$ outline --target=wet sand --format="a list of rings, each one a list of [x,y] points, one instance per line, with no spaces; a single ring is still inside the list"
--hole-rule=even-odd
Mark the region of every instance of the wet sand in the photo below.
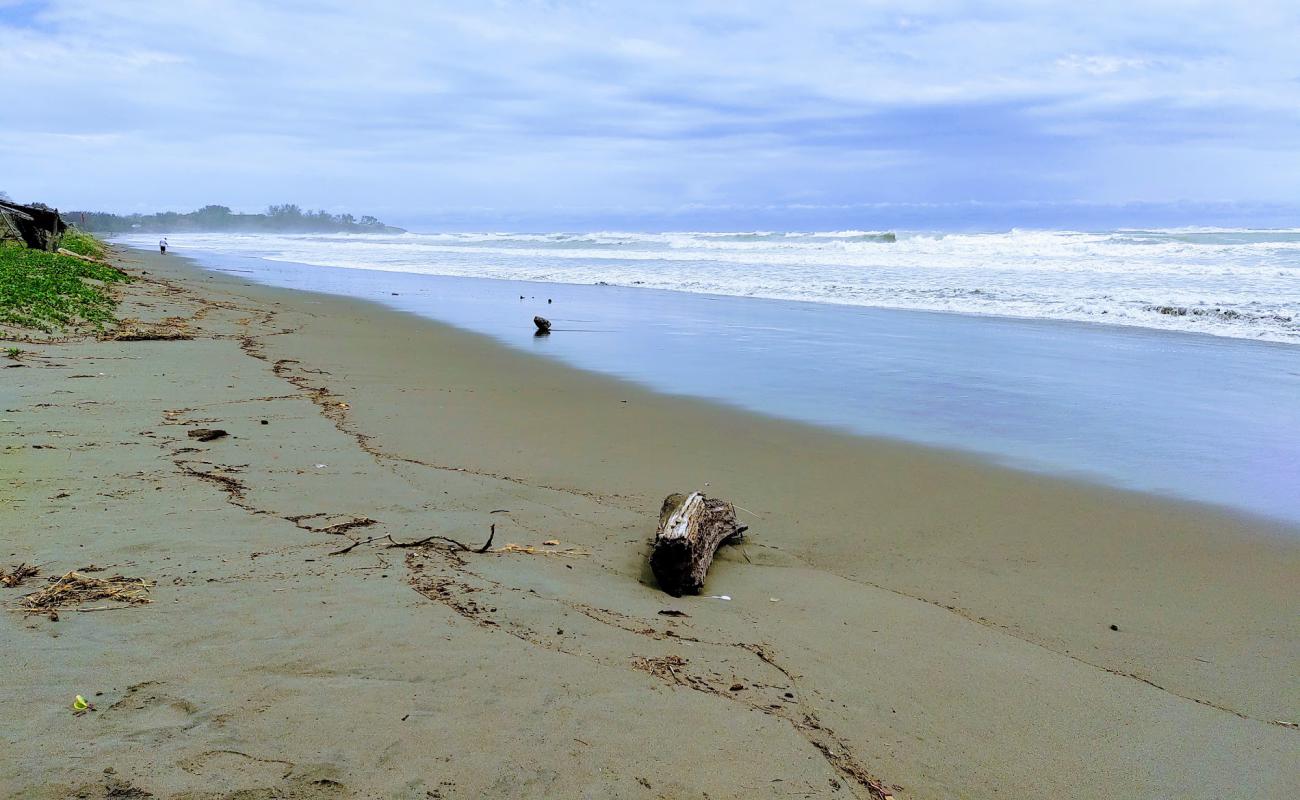
[[[858,307],[674,292],[638,287],[546,283],[339,268],[200,251],[196,259],[206,268],[232,271],[246,281],[368,300],[484,335],[517,349],[650,388],[854,434],[957,450],[1006,466],[1227,507],[1300,525],[1300,354],[1295,345],[1109,325]],[[563,336],[534,337],[520,319],[546,315]]]
[[[25,366],[1,370],[0,558],[41,563],[47,575],[92,564],[156,581],[152,605],[48,618],[5,612],[4,751],[0,790],[4,796],[311,797],[869,797],[882,785],[899,797],[1288,797],[1300,792],[1297,663],[1297,530],[1215,509],[1008,470],[945,452],[848,436],[659,394],[511,351],[482,337],[358,301],[269,288],[198,270],[182,258],[130,252],[127,268],[150,273],[124,291],[121,315],[149,320],[178,316],[193,340],[22,344]],[[698,488],[735,501],[751,530],[746,544],[722,552],[705,590],[732,599],[668,598],[655,588],[644,561],[663,495]],[[453,553],[442,539],[420,548],[386,547],[435,535],[478,546],[495,523],[496,542],[565,553]],[[190,427],[222,427],[232,435],[204,444],[185,436]],[[68,704],[80,692],[97,710],[73,717]],[[0,589],[10,606],[24,589]]]

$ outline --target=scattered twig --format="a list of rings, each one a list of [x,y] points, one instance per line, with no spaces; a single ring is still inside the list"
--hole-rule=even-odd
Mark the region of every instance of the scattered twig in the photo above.
[[[9,574],[0,569],[0,586],[10,588],[19,586],[24,582],[26,578],[33,577],[39,573],[39,568],[35,565],[31,565],[24,562],[16,565],[12,567]]]
[[[478,549],[474,552],[480,554],[487,552],[491,547],[495,534],[495,524],[490,525],[490,535],[487,541]]]
[[[489,538],[484,545],[476,549],[452,538],[440,535],[431,535],[422,539],[405,542],[394,540],[390,534],[354,541],[348,546],[336,551],[332,551],[327,555],[344,555],[359,546],[385,540],[389,542],[385,548],[414,548],[424,546],[436,542],[445,542],[453,551],[479,553],[488,552],[495,534],[495,525],[491,525]]]
[[[339,550],[328,553],[329,556],[346,554],[357,547],[366,544],[385,538],[390,538],[385,535],[373,537],[363,540],[355,540],[348,546]]]
[[[367,527],[378,524],[378,521],[367,517],[349,517],[339,522],[332,522],[345,516],[319,513],[317,514],[289,516],[284,518],[299,527],[310,532],[336,535],[344,533],[355,528]],[[321,521],[332,524],[320,525],[316,523]]]
[[[408,542],[399,542],[388,537],[390,544],[385,546],[388,548],[410,548],[419,547],[435,541],[440,541],[445,542],[455,548],[465,552],[471,552],[472,548],[457,540],[441,535],[432,535],[419,540]]]

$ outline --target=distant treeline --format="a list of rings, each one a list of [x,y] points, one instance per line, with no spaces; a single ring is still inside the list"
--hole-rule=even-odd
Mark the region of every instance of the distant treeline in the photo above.
[[[356,219],[352,214],[331,214],[324,211],[305,211],[295,204],[271,205],[264,214],[233,213],[230,208],[219,205],[210,205],[189,213],[169,212],[124,215],[86,211],[65,211],[61,214],[65,221],[85,230],[102,233],[146,232],[170,233],[177,232],[271,232],[326,233],[341,232],[364,233],[403,233],[403,229],[386,225],[369,214]]]

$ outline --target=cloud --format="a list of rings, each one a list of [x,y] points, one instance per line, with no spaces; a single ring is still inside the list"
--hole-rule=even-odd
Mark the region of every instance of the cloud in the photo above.
[[[0,73],[17,76],[27,95],[53,101],[0,105],[0,181],[13,193],[75,205],[120,208],[180,207],[215,201],[248,208],[283,199],[327,207],[391,212],[483,207],[541,216],[555,208],[663,208],[699,203],[738,208],[807,204],[1220,200],[1291,201],[1300,179],[1300,86],[1294,79],[1294,41],[1300,40],[1300,14],[1292,3],[1261,0],[1240,8],[1200,2],[982,3],[943,2],[702,2],[690,6],[633,2],[357,3],[182,0],[165,4],[135,0],[0,1]]]
[[[1102,55],[1089,55],[1071,54],[1055,62],[1068,71],[1086,73],[1093,76],[1108,76],[1125,70],[1134,71],[1149,67],[1151,63],[1145,59]]]

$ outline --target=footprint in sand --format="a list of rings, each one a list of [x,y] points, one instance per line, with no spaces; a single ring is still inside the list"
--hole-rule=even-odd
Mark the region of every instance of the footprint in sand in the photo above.
[[[296,766],[291,761],[259,757],[235,750],[209,750],[177,763],[186,772],[213,781],[212,787],[227,791],[251,787],[272,785],[286,779]]]
[[[324,764],[298,766],[287,760],[259,756],[232,749],[207,750],[177,763],[186,772],[201,778],[206,789],[223,793],[234,793],[241,798],[292,798],[296,800],[312,800],[342,796],[346,791],[336,767]]]
[[[204,719],[196,705],[184,699],[165,693],[161,683],[149,681],[129,687],[126,695],[103,712],[105,721],[126,729],[125,737],[129,739],[160,739],[194,727]]]

